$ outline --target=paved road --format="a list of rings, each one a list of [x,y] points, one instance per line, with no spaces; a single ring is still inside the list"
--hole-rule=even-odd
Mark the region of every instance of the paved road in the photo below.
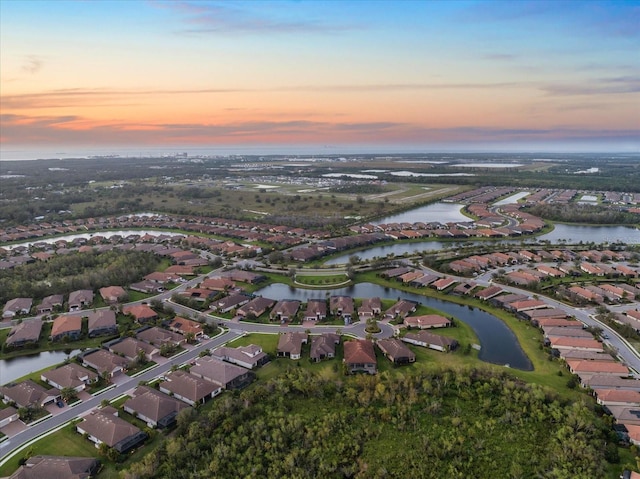
[[[197,344],[195,348],[147,371],[122,383],[111,389],[89,399],[33,426],[26,429],[0,444],[0,458],[4,458],[24,444],[86,413],[99,405],[104,400],[111,400],[124,394],[136,387],[140,381],[149,381],[169,371],[172,366],[189,362],[197,357],[201,351],[211,348],[216,348],[232,340],[242,336],[243,332],[233,331],[228,331],[218,336]]]

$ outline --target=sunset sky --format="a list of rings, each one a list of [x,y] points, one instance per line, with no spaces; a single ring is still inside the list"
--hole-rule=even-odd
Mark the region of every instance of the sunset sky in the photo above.
[[[536,151],[640,151],[640,1],[390,1],[70,1],[0,0],[0,31],[1,159],[11,159],[21,151],[73,151],[136,148],[264,148],[272,152],[280,148],[295,147],[340,153],[342,149],[377,151],[501,150]]]

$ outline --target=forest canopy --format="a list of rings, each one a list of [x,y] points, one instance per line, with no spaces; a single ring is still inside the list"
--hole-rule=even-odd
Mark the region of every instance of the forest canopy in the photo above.
[[[179,416],[177,433],[122,474],[126,479],[161,478],[174,479],[204,477],[354,478],[375,477],[400,478],[538,477],[553,478],[591,478],[604,476],[609,429],[585,403],[561,401],[550,391],[539,386],[522,383],[507,375],[483,370],[444,370],[430,373],[349,377],[337,382],[299,368],[292,368],[285,374],[234,395],[225,395],[200,414],[188,409]]]

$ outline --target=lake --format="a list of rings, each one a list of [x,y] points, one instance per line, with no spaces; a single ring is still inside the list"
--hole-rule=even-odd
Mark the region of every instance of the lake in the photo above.
[[[27,356],[23,356],[4,360],[0,360],[0,384],[6,384],[17,379],[33,372],[38,371],[63,362],[69,357],[74,356],[82,351],[73,349],[68,355],[66,351],[49,351]]]
[[[422,222],[439,222],[444,223],[448,222],[471,221],[471,219],[462,214],[460,211],[464,205],[452,203],[447,203],[437,202],[398,214],[386,217],[372,223],[377,224],[400,223],[405,222],[409,223]]]
[[[492,315],[476,308],[471,308],[453,303],[405,292],[371,283],[361,283],[340,289],[322,290],[299,289],[280,283],[274,283],[256,292],[265,297],[276,300],[289,299],[295,299],[305,302],[310,299],[322,299],[330,295],[343,295],[359,298],[379,297],[389,299],[405,298],[439,310],[464,322],[472,328],[478,337],[482,347],[479,353],[479,358],[486,362],[503,365],[507,364],[515,368],[525,370],[532,370],[532,364],[521,348],[514,333],[508,328],[504,322]]]

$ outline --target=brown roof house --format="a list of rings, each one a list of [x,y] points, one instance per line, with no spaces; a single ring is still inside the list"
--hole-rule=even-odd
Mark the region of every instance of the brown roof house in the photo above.
[[[454,339],[427,332],[428,331],[421,331],[416,333],[407,333],[402,339],[402,341],[424,347],[440,351],[445,352],[455,349],[458,345],[457,341]]]
[[[327,306],[325,300],[313,299],[309,299],[307,303],[307,307],[304,316],[304,321],[315,321],[322,320],[326,319],[327,311]]]
[[[168,326],[170,330],[176,332],[185,336],[188,334],[192,334],[195,339],[204,335],[203,326],[201,323],[188,319],[176,316],[169,324]]]
[[[250,301],[252,299],[248,296],[243,294],[233,294],[220,299],[213,304],[211,308],[220,313],[225,313],[242,306]]]
[[[31,344],[36,344],[38,343],[43,324],[42,320],[38,319],[32,319],[23,321],[15,326],[11,329],[5,343],[7,347],[16,348]]]
[[[15,421],[19,420],[19,415],[17,409],[11,406],[0,409],[0,429]]]
[[[37,308],[38,314],[43,314],[52,313],[57,307],[58,309],[62,308],[64,301],[64,296],[60,294],[55,295],[51,295],[44,298],[41,303]]]
[[[33,302],[33,298],[15,298],[8,301],[5,305],[3,309],[3,318],[12,318],[18,315],[26,315],[30,312]]]
[[[260,297],[255,297],[250,301],[246,304],[241,307],[237,309],[237,314],[245,318],[250,315],[253,315],[255,319],[259,317],[263,314],[276,303],[276,301],[268,298]]]
[[[100,463],[97,459],[89,457],[49,456],[38,455],[31,457],[11,475],[9,479],[89,479],[95,477],[99,471],[100,467]]]
[[[376,342],[377,345],[384,355],[391,361],[396,364],[406,364],[415,362],[415,355],[401,340],[394,338],[387,339],[381,339]]]
[[[84,420],[76,425],[76,429],[78,433],[87,435],[88,439],[96,444],[96,447],[103,443],[121,453],[124,453],[139,445],[147,439],[147,434],[123,419],[119,418],[117,410],[110,406],[95,410],[84,418]]]
[[[94,294],[92,290],[77,290],[69,294],[69,310],[71,312],[80,310],[84,307],[90,306],[93,302]]]
[[[294,360],[300,359],[302,351],[302,344],[306,344],[308,340],[307,334],[303,332],[287,332],[280,335],[279,338],[277,348],[277,355],[280,357],[287,357]]]
[[[158,319],[158,315],[152,308],[147,305],[143,304],[139,304],[124,308],[123,313],[133,316],[137,322],[142,323],[152,322]]]
[[[247,346],[242,346],[235,348],[225,346],[215,349],[211,353],[212,357],[214,357],[248,369],[253,369],[264,364],[269,361],[267,354],[263,352],[262,347],[252,344]]]
[[[0,387],[0,393],[5,403],[13,402],[19,407],[31,407],[36,406],[41,407],[54,402],[60,398],[60,390],[53,388],[48,390],[31,380],[26,380],[19,383]]]
[[[130,365],[130,360],[104,349],[98,349],[81,355],[82,363],[83,367],[90,367],[96,370],[100,376],[107,375],[110,377],[116,376],[124,372]]]
[[[84,390],[86,386],[97,381],[99,378],[97,374],[75,363],[69,363],[58,368],[41,373],[41,380],[54,387],[61,390],[67,388],[73,389],[77,392]]]
[[[161,382],[159,386],[160,391],[166,394],[170,394],[174,397],[192,406],[198,404],[202,404],[221,393],[223,390],[222,385],[204,379],[193,375],[183,370],[176,370],[165,375],[165,381]]]
[[[408,328],[428,329],[433,328],[442,328],[451,326],[452,322],[447,318],[443,316],[435,314],[428,315],[414,316],[409,316],[404,318],[404,325]]]
[[[391,307],[385,311],[385,318],[390,319],[404,318],[410,313],[415,311],[417,307],[417,302],[411,301],[404,299],[402,299],[397,302]]]
[[[340,337],[338,334],[330,333],[324,333],[324,334],[313,336],[311,340],[310,357],[313,362],[318,362],[324,359],[335,358],[336,345],[340,343]]]
[[[115,311],[108,309],[103,309],[91,312],[87,314],[88,318],[88,337],[94,337],[102,335],[112,335],[118,333],[118,329]]]
[[[374,297],[372,298],[367,298],[363,299],[362,304],[357,310],[358,316],[360,320],[364,320],[369,319],[377,315],[381,314],[381,299],[378,297]]]
[[[175,424],[178,413],[189,406],[178,400],[166,394],[148,386],[140,386],[135,389],[132,398],[128,399],[123,405],[124,411],[129,413],[146,422],[149,427],[157,428],[164,428],[169,427]]]
[[[64,315],[54,319],[50,337],[51,341],[58,341],[67,338],[72,341],[80,339],[82,335],[82,318],[79,316],[72,316]]]
[[[157,347],[161,347],[164,345],[178,346],[186,341],[185,337],[177,333],[157,327],[149,327],[139,330],[136,335],[136,338],[142,341]]]
[[[225,389],[239,389],[244,387],[251,383],[255,377],[254,373],[246,369],[212,357],[205,356],[196,359],[196,365],[190,368],[190,374],[220,385]]]
[[[270,313],[270,319],[273,321],[278,321],[284,323],[294,319],[300,307],[301,302],[297,300],[279,300],[275,305]]]
[[[110,286],[108,287],[100,288],[99,292],[105,303],[109,304],[113,304],[124,301],[128,296],[127,292],[122,287],[118,286]]]
[[[352,340],[344,343],[344,357],[343,362],[346,366],[349,373],[364,372],[371,374],[377,374],[377,361],[372,341],[364,340]]]
[[[330,313],[334,316],[343,318],[345,325],[349,325],[354,314],[355,310],[353,298],[346,296],[331,296],[329,304],[330,304]]]
[[[137,361],[140,356],[144,354],[145,360],[150,360],[160,353],[159,349],[152,345],[131,337],[127,337],[120,340],[115,340],[109,343],[108,346],[109,351],[122,356],[130,361]]]

